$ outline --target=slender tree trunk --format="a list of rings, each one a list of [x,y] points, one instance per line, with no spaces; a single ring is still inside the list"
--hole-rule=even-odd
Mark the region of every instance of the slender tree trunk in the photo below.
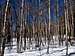
[[[50,37],[50,34],[47,38],[47,45],[48,43],[47,51],[48,55],[49,53],[49,45],[50,39],[49,41]]]
[[[51,33],[50,29],[51,31],[50,24],[51,26],[51,21],[50,10],[50,0],[48,0],[49,4],[48,2],[49,7],[48,8],[49,12],[48,10],[49,19],[49,23],[48,34],[48,38],[47,36],[48,40],[47,39],[48,42],[47,52],[49,55],[49,39],[51,34],[50,31]]]
[[[25,29],[24,36],[24,51],[26,48],[26,41],[27,33],[27,29]]]
[[[6,21],[7,10],[8,8],[9,0],[7,0],[7,2],[5,10],[4,21],[3,29],[3,33],[2,44],[2,51],[1,56],[4,56],[4,52],[6,39],[5,33]]]
[[[4,52],[6,40],[3,36],[2,43],[2,47],[1,56],[4,56]]]
[[[66,56],[68,56],[68,24],[67,26],[68,22],[68,1],[66,0],[64,1],[65,5],[65,21],[66,33]]]

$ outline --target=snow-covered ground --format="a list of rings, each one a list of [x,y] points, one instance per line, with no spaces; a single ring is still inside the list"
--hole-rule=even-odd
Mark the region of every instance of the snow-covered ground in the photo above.
[[[66,47],[60,47],[58,48],[49,48],[49,54],[47,54],[47,49],[44,49],[40,51],[26,51],[22,53],[17,53],[13,51],[11,52],[10,50],[8,53],[7,49],[4,55],[5,56],[64,56],[66,53],[66,49],[65,51]],[[75,46],[70,46],[68,50],[69,55],[71,53],[75,53]],[[70,56],[75,56],[75,54],[73,55]],[[13,48],[13,50],[14,50],[14,49]]]
[[[17,51],[16,40],[14,38],[13,42],[14,41],[13,43],[14,47],[12,47],[12,49],[8,47],[5,48],[5,51],[4,56],[65,56],[66,54],[66,47],[65,46],[61,46],[59,47],[60,46],[56,47],[50,47],[49,50],[49,54],[47,54],[47,48],[46,47],[39,51],[40,50],[30,50],[28,49],[26,50],[22,53],[17,53]],[[68,54],[70,54],[70,56],[74,56],[75,56],[74,52],[75,54],[75,46],[69,46],[68,50]],[[71,54],[72,52],[72,55]]]

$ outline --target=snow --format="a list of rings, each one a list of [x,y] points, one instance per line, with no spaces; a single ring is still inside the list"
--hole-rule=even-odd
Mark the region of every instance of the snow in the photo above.
[[[31,50],[27,49],[22,53],[17,53],[17,48],[16,44],[17,44],[15,39],[13,39],[13,44],[14,46],[12,48],[8,47],[5,48],[5,51],[4,56],[65,56],[66,54],[66,47],[65,46],[61,46],[53,47],[50,46],[49,50],[49,54],[47,54],[47,46],[39,51],[40,50],[30,49]],[[69,44],[68,53],[68,54],[73,53],[75,53],[75,46],[70,46]],[[75,56],[75,54],[74,54],[70,56]]]
[[[22,53],[15,53],[17,52],[13,53],[14,51],[10,53],[7,53],[7,52],[3,55],[6,56],[61,56],[66,54],[66,49],[65,51],[66,47],[60,47],[58,48],[49,48],[49,54],[46,53],[47,49],[44,49],[40,51],[26,51]],[[68,53],[72,53],[75,52],[75,46],[70,46],[68,50],[70,52]]]

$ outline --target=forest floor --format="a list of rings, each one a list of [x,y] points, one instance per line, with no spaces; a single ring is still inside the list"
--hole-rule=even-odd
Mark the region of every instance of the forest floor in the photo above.
[[[55,45],[50,45],[49,52],[49,54],[47,54],[47,46],[46,44],[44,48],[42,45],[40,52],[38,49],[39,48],[33,48],[27,49],[24,51],[22,52],[24,53],[17,53],[17,45],[16,47],[17,44],[15,40],[12,41],[14,41],[13,44],[14,45],[11,49],[11,47],[6,47],[5,50],[4,56],[66,56],[66,46],[65,45],[61,46],[56,45],[54,44]],[[69,45],[68,48],[68,53],[69,55],[67,56],[75,56],[75,46],[73,46]],[[56,41],[55,43],[57,43]]]

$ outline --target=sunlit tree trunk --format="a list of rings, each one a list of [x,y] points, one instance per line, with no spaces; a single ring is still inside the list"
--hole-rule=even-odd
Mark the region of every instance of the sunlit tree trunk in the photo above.
[[[6,39],[5,32],[5,26],[6,28],[5,24],[6,26],[6,21],[7,11],[9,3],[9,0],[7,0],[7,2],[5,10],[4,20],[3,29],[3,33],[2,44],[2,51],[1,56],[4,56],[4,52]]]
[[[66,33],[66,43],[65,41],[66,45],[66,55],[68,56],[68,1],[66,0],[64,0],[65,8],[65,21]]]
[[[73,11],[72,7],[73,9],[72,5],[72,1],[70,0],[69,1],[70,6],[71,16],[72,22],[71,31],[71,35],[73,38],[74,34],[74,19],[73,15]]]
[[[48,44],[47,48],[47,52],[49,55],[49,44],[50,40],[49,39],[51,34],[50,33],[51,28],[50,30],[51,21],[50,10],[50,0],[47,1],[49,2],[48,5],[49,7],[48,8],[49,12],[48,10],[49,20],[49,25],[47,26],[49,26],[48,30],[48,34],[49,34],[47,38]]]
[[[24,0],[22,0],[21,9],[21,19],[20,30],[20,42],[19,40],[20,46],[20,52],[22,52],[23,48],[22,50],[23,45],[22,41],[23,35],[23,30],[24,32],[23,27],[23,20],[24,22],[23,12]]]

